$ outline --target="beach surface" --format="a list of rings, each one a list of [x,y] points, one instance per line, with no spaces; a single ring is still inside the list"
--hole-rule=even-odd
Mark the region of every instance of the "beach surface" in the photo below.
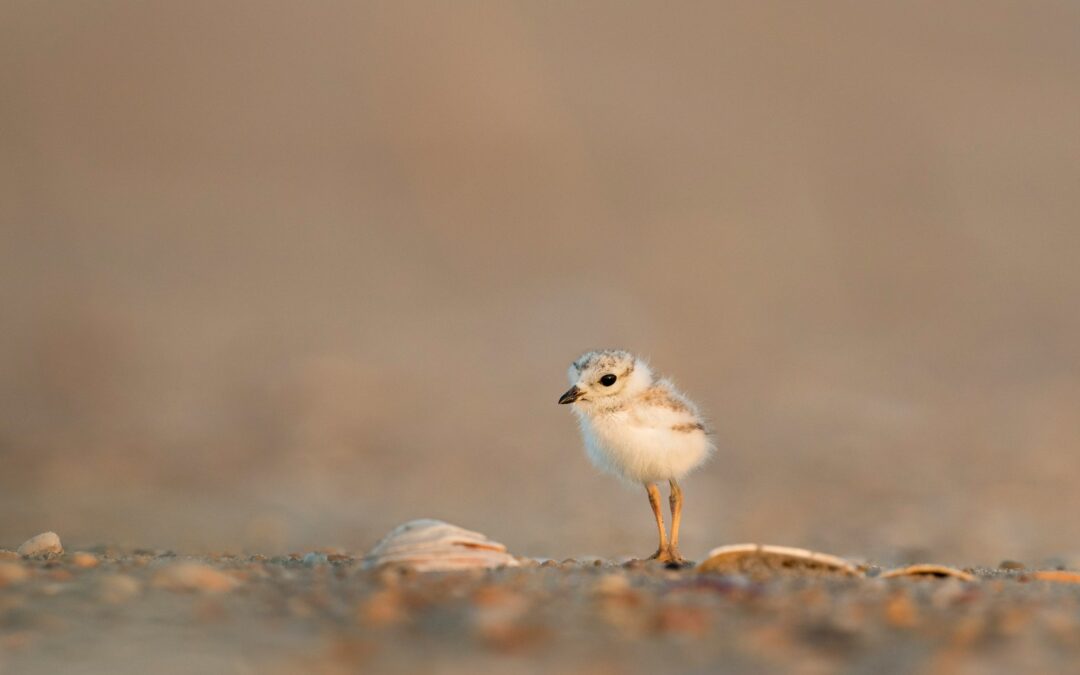
[[[944,673],[1067,672],[1080,658],[1080,574],[1066,570],[1031,570],[1018,563],[967,570],[974,580],[944,577],[883,578],[881,569],[864,565],[865,578],[805,569],[704,573],[699,568],[669,569],[654,563],[583,558],[563,561],[520,559],[521,567],[446,573],[418,573],[400,569],[365,569],[361,558],[340,552],[319,551],[279,556],[245,555],[186,556],[169,551],[104,548],[33,560],[10,552],[0,554],[0,673],[342,673],[347,672],[522,673],[789,672]]]

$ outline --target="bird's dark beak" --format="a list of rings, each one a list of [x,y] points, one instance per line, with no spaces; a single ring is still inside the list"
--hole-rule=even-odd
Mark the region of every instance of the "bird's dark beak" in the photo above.
[[[569,404],[575,402],[585,393],[575,385],[563,394],[559,399],[558,404]]]

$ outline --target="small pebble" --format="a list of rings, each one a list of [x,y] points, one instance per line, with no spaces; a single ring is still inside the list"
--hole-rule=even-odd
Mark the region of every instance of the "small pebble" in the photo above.
[[[103,601],[112,604],[121,604],[131,599],[140,592],[142,585],[138,580],[131,576],[123,574],[109,574],[104,576],[98,581],[97,594]]]
[[[5,634],[0,641],[0,646],[13,652],[24,649],[33,643],[40,637],[37,632],[28,630],[22,630]]]
[[[310,567],[318,565],[324,565],[328,563],[328,557],[326,554],[317,552],[312,552],[305,555],[302,562],[306,566]]]
[[[1006,570],[1022,570],[1026,568],[1024,563],[1012,560],[1004,560],[998,565],[999,569]]]
[[[59,582],[69,582],[74,579],[74,575],[67,569],[57,568],[58,569],[53,569],[48,572],[47,577],[49,580]]]
[[[630,582],[626,575],[622,574],[608,574],[601,577],[597,582],[595,586],[596,594],[604,595],[620,594],[630,588]]]
[[[17,551],[20,556],[27,557],[46,557],[57,556],[63,554],[63,549],[58,535],[54,532],[45,532],[35,536],[20,545]]]
[[[49,582],[41,585],[36,588],[36,593],[42,596],[50,597],[51,596],[56,596],[70,588],[71,587],[64,583]]]
[[[235,577],[204,564],[188,562],[171,564],[159,570],[155,575],[151,584],[156,587],[174,591],[200,591],[213,593],[228,591],[232,589],[239,583]]]
[[[368,624],[378,626],[386,626],[398,624],[406,620],[408,616],[406,607],[401,592],[396,589],[382,589],[372,594],[360,604],[357,611],[358,619]]]
[[[94,554],[86,552],[77,552],[71,555],[71,562],[75,567],[85,569],[93,568],[98,566],[100,562],[99,558]]]
[[[19,563],[12,562],[0,561],[0,588],[11,585],[23,582],[29,577],[29,571]]]
[[[215,623],[225,620],[228,616],[228,612],[222,602],[216,599],[206,598],[202,598],[194,605],[194,616],[196,620],[202,623]]]
[[[660,609],[656,617],[656,626],[659,631],[665,633],[679,633],[694,637],[700,637],[708,631],[710,620],[708,613],[704,608],[689,606],[665,606]]]
[[[919,621],[919,613],[916,606],[905,591],[897,591],[890,596],[884,605],[885,619],[890,625],[900,628],[910,628],[916,626]]]

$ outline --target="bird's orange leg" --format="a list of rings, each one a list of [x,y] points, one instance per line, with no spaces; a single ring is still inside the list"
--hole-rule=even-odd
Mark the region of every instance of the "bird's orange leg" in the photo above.
[[[682,508],[683,504],[683,493],[679,485],[674,479],[670,479],[670,506],[672,517],[672,531],[668,550],[670,562],[682,564],[685,561],[678,549],[678,542]]]
[[[669,554],[669,545],[662,513],[660,492],[655,483],[644,484],[648,494],[649,501],[655,517],[660,541],[658,549],[649,559],[654,559],[666,562],[670,561]]]

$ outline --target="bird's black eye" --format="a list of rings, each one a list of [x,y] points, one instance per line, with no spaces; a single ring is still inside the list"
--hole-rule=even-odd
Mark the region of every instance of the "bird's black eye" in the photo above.
[[[601,377],[599,381],[603,386],[608,387],[612,386],[616,381],[617,377],[613,374],[606,374]]]

